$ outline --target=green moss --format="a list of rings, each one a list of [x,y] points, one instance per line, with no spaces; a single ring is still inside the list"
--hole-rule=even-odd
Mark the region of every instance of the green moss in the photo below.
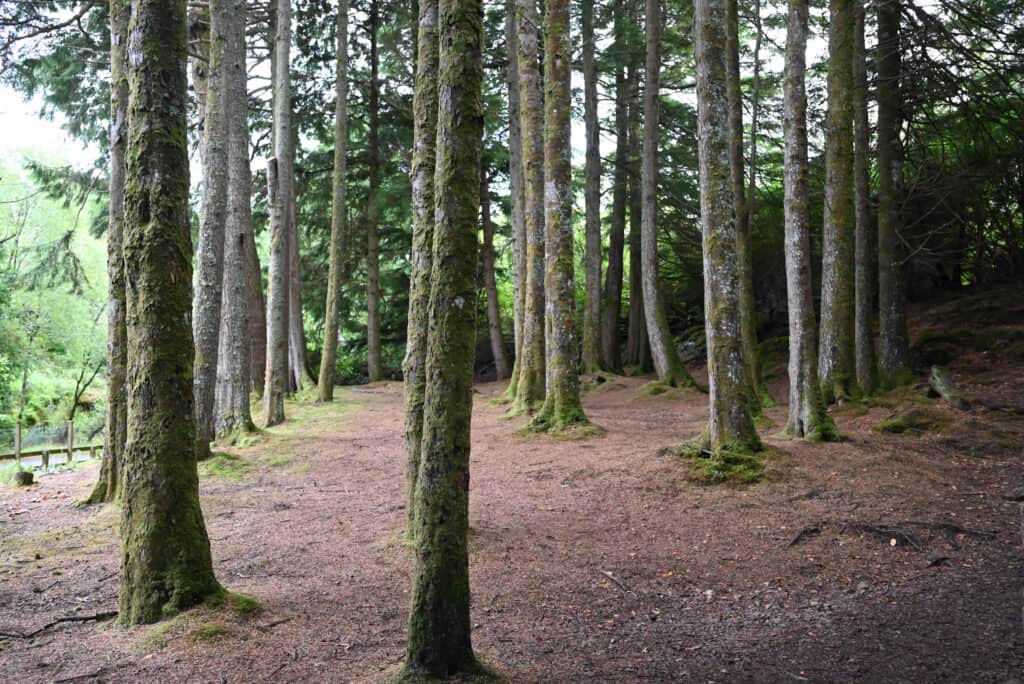
[[[379,684],[448,684],[453,681],[462,684],[488,684],[511,681],[492,666],[477,658],[472,665],[461,672],[453,679],[433,677],[427,674],[409,668],[405,662],[400,663],[389,670],[378,680]]]
[[[266,454],[261,457],[261,462],[270,467],[282,467],[290,464],[294,461],[291,457],[283,454]]]
[[[252,465],[237,454],[226,452],[213,452],[210,458],[199,464],[199,473],[201,477],[218,477],[238,480],[252,471]]]
[[[673,450],[690,464],[693,479],[703,484],[752,484],[761,480],[765,474],[765,463],[762,455],[743,446],[723,447],[714,452],[702,447],[698,438],[677,446]]]
[[[770,429],[775,426],[775,422],[764,414],[761,413],[754,417],[754,424],[757,429],[762,430]]]
[[[949,426],[951,421],[947,418],[928,410],[920,408],[912,408],[903,412],[891,416],[881,421],[877,427],[880,432],[894,434],[940,432]]]
[[[221,622],[211,622],[196,626],[189,632],[188,637],[189,641],[196,642],[201,642],[213,640],[233,635],[233,631],[231,627]]]

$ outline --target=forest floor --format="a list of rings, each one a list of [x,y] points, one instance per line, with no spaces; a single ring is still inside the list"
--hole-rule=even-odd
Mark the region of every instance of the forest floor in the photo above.
[[[1024,298],[1018,291],[1000,293],[995,307],[983,296],[916,312],[915,349],[922,363],[941,362],[968,393],[1005,408],[955,411],[912,386],[866,404],[849,403],[833,412],[846,440],[835,444],[809,444],[780,437],[786,409],[771,408],[761,434],[772,450],[766,480],[753,486],[706,486],[694,482],[689,466],[665,449],[702,430],[707,397],[673,391],[650,397],[640,391],[647,379],[611,376],[585,397],[585,410],[606,433],[579,442],[516,434],[525,419],[508,419],[492,400],[504,384],[479,384],[473,420],[470,556],[475,650],[513,682],[715,681],[720,682],[1017,682],[1024,672],[1024,505],[1005,498],[1024,485],[1024,417],[1005,405],[1024,402]],[[202,466],[201,494],[217,575],[228,589],[256,598],[259,611],[199,608],[159,625],[128,628],[109,620],[60,623],[30,638],[0,637],[0,680],[14,682],[370,682],[403,658],[412,558],[401,538],[405,517],[401,384],[341,389],[334,404],[289,403],[291,421]],[[0,489],[0,633],[24,635],[64,616],[84,617],[117,609],[117,509],[73,505],[89,491],[98,468],[45,476],[32,488]],[[767,365],[772,392],[784,399],[785,365],[777,357]],[[926,416],[902,435],[879,432],[882,420]]]

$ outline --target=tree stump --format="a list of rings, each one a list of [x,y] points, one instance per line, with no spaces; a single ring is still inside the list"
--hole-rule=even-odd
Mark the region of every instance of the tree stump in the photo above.
[[[27,486],[33,484],[34,480],[33,472],[29,471],[19,471],[14,475],[15,484],[18,486]]]

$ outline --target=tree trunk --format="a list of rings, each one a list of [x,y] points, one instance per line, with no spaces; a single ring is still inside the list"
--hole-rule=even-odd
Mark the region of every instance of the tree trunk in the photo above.
[[[192,376],[194,347],[189,320],[191,302],[192,254],[188,217],[189,167],[186,134],[186,5],[176,0],[150,0],[132,3],[128,33],[133,51],[145,58],[126,62],[129,87],[126,163],[124,253],[127,288],[127,324],[128,430],[124,461],[121,527],[120,620],[128,624],[151,623],[222,592],[213,572],[209,543],[199,503]]]
[[[641,235],[642,214],[641,207],[642,203],[641,182],[639,167],[639,103],[634,101],[631,112],[629,188],[630,295],[628,317],[627,348],[627,364],[635,367],[642,372],[649,370],[651,365],[651,357],[645,315],[643,293],[642,242]]]
[[[545,403],[530,425],[533,430],[561,431],[588,422],[582,408],[579,390],[579,344],[577,335],[574,272],[572,207],[573,201],[571,154],[571,91],[570,80],[572,63],[569,0],[545,0],[544,83],[545,243],[545,291],[549,339],[547,360],[548,382]]]
[[[755,42],[753,52],[753,78],[751,112],[751,122],[749,172],[747,199],[746,205],[748,226],[752,229],[755,223],[756,201],[756,183],[758,150],[757,146],[759,127],[761,76],[761,64],[760,55],[763,33],[760,0],[754,0],[753,8],[755,28]]]
[[[526,284],[524,297],[523,338],[512,413],[526,413],[532,411],[546,396],[545,301],[545,264],[543,108],[538,51],[538,32],[539,22],[535,0],[517,0],[518,48],[523,172],[525,201],[524,214],[527,246],[526,255]]]
[[[369,21],[370,41],[370,78],[368,102],[368,130],[367,134],[369,186],[367,196],[366,223],[367,249],[367,341],[368,378],[371,383],[383,379],[383,371],[381,359],[380,324],[379,241],[379,202],[378,197],[380,184],[379,117],[379,98],[380,92],[379,73],[378,37],[380,17],[378,0],[371,0]]]
[[[411,285],[407,331],[407,348],[403,366],[405,402],[405,438],[407,497],[407,532],[411,536],[415,529],[416,486],[420,463],[420,453],[423,437],[423,409],[427,384],[425,370],[427,349],[435,218],[434,201],[438,104],[437,96],[439,47],[438,42],[438,0],[419,0],[417,63],[414,97],[414,136],[411,179],[413,198],[413,231]]]
[[[870,132],[868,114],[868,90],[864,36],[865,14],[863,0],[856,0],[855,15],[853,69],[855,212],[855,360],[857,383],[861,390],[868,395],[874,393],[876,384],[876,365],[874,341],[874,286],[877,261],[873,259],[872,228],[869,179],[870,163]]]
[[[615,118],[616,140],[615,164],[613,172],[613,193],[610,223],[608,265],[605,279],[604,298],[604,309],[602,314],[601,363],[606,370],[617,371],[622,367],[619,332],[623,286],[623,269],[628,173],[628,84],[624,65],[618,64],[615,70]],[[621,59],[628,49],[625,38],[626,27],[625,0],[616,0],[614,24],[614,53]]]
[[[426,387],[423,414],[422,458],[416,487],[415,550],[416,558],[409,623],[409,641],[400,681],[423,681],[429,678],[446,679],[455,674],[479,670],[471,645],[470,596],[468,557],[470,459],[473,369],[475,352],[478,197],[483,118],[482,97],[482,3],[478,0],[442,0],[439,10],[439,64],[433,271],[431,281],[429,337],[425,373],[431,380]]]
[[[288,267],[289,287],[289,321],[288,326],[289,343],[288,347],[289,369],[289,384],[292,392],[302,391],[304,383],[303,379],[308,370],[306,351],[306,343],[303,319],[302,278],[299,251],[296,209],[296,187],[293,181],[292,194],[289,204],[288,224],[289,228],[289,263]],[[295,150],[292,146],[293,162]]]
[[[766,394],[761,379],[757,333],[757,314],[753,283],[752,243],[750,215],[747,209],[743,147],[744,137],[742,116],[743,104],[740,77],[739,50],[739,30],[737,0],[726,0],[726,29],[727,91],[729,103],[729,146],[731,175],[736,217],[737,253],[740,284],[741,337],[750,381],[749,395],[752,411],[759,413],[762,406],[762,393]]]
[[[128,134],[127,123],[129,90],[126,57],[126,45],[130,8],[128,0],[110,0],[111,90],[110,165],[107,248],[108,298],[107,402],[103,457],[98,480],[87,500],[89,504],[115,501],[119,496],[127,427],[126,367],[127,363],[126,316],[125,306],[126,288],[123,248],[125,212],[125,152]]]
[[[498,380],[510,377],[510,369],[503,337],[495,272],[495,259],[493,243],[494,230],[490,210],[490,195],[489,184],[486,172],[482,169],[481,174],[480,201],[481,221],[483,237],[481,252],[484,285],[487,296],[487,314],[490,343]]]
[[[267,333],[268,333],[266,304],[263,292],[262,274],[259,258],[254,240],[248,240],[246,247],[245,261],[249,318],[250,360],[250,374],[253,388],[258,397],[262,397],[264,390],[265,371],[267,360]]]
[[[585,293],[582,356],[582,372],[595,373],[600,367],[601,315],[601,213],[600,198],[601,171],[600,164],[597,82],[598,78],[595,57],[594,21],[594,0],[583,0],[581,4],[582,12],[582,33],[584,93],[585,151]]]
[[[333,398],[335,380],[339,326],[340,293],[342,285],[342,270],[343,252],[347,235],[346,190],[348,123],[348,0],[339,0],[336,28],[336,99],[334,140],[333,199],[328,281],[325,314],[324,340],[318,384],[319,401],[330,402]]]
[[[249,153],[248,105],[245,32],[247,11],[246,0],[229,0],[224,29],[225,48],[224,61],[225,96],[228,113],[227,128],[229,177],[228,181],[222,312],[220,334],[214,434],[219,441],[234,441],[239,434],[254,431],[250,403],[250,316],[248,254],[254,239],[251,212],[251,177]]]
[[[507,74],[508,90],[509,143],[509,177],[511,213],[510,217],[513,239],[514,338],[514,366],[507,393],[511,399],[516,395],[522,350],[526,287],[527,259],[527,243],[525,219],[525,195],[523,171],[519,70],[518,53],[518,35],[515,0],[507,0],[505,28],[508,60]]]
[[[288,393],[289,285],[290,241],[289,237],[290,203],[293,196],[291,115],[290,74],[291,20],[290,0],[276,0],[276,23],[273,72],[273,131],[275,158],[268,160],[267,176],[268,184],[268,203],[270,210],[270,245],[268,294],[267,357],[264,393],[264,426],[269,427],[284,422],[284,397]]]
[[[823,399],[827,403],[856,394],[856,368],[854,351],[855,325],[855,223],[854,210],[852,64],[854,29],[853,0],[830,0],[828,92],[828,111],[826,116],[825,165],[826,171],[823,244],[819,368]]]
[[[221,315],[228,180],[228,145],[227,124],[230,113],[225,91],[224,62],[226,13],[230,11],[225,0],[210,0],[210,37],[206,78],[204,133],[201,144],[204,148],[204,181],[201,224],[198,238],[196,288],[193,312],[193,324],[195,343],[194,382],[197,459],[202,460],[210,457],[210,445],[215,433],[215,419],[214,410]]]
[[[879,203],[878,216],[879,322],[879,385],[890,388],[904,379],[909,367],[909,344],[906,316],[905,288],[898,235],[902,225],[900,187],[902,160],[900,137],[900,113],[901,99],[899,82],[901,77],[900,0],[880,0],[877,6],[878,36],[877,66],[878,134]]]
[[[646,324],[651,351],[658,380],[673,386],[695,387],[695,383],[683,365],[669,327],[665,309],[659,293],[657,239],[657,160],[661,34],[660,0],[646,0],[646,59],[644,83],[644,123],[641,185],[643,198],[641,240],[642,282]]]
[[[746,394],[750,385],[741,336],[741,316],[739,294],[739,278],[729,148],[729,130],[721,124],[729,119],[726,69],[725,0],[695,0],[695,55],[697,67],[698,143],[706,326],[710,404],[710,418],[707,436],[711,452],[757,450],[760,446]]]
[[[786,433],[793,436],[820,439],[835,436],[835,428],[825,411],[817,372],[816,329],[812,289],[808,176],[805,74],[809,8],[807,0],[789,0],[785,54],[784,97],[784,176],[785,253],[786,267],[789,328],[789,407]]]

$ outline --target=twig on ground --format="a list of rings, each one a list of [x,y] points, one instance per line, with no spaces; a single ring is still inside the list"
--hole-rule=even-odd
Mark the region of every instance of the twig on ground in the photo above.
[[[601,571],[601,574],[612,580],[615,584],[619,586],[622,591],[627,592],[631,591],[625,583],[621,580],[616,577],[612,572],[608,571]]]
[[[71,616],[63,617],[46,624],[38,629],[25,634],[0,632],[0,637],[8,638],[27,639],[31,638],[51,628],[64,623],[70,623],[107,620],[117,616],[120,612],[116,611],[106,611],[88,615],[80,616]]]
[[[793,539],[789,542],[788,546],[793,547],[810,538],[818,535],[821,531],[818,526],[809,526],[801,529]]]
[[[105,668],[101,668],[93,672],[82,674],[60,679],[54,680],[54,684],[63,684],[80,680],[92,678],[98,678],[105,670]]]

